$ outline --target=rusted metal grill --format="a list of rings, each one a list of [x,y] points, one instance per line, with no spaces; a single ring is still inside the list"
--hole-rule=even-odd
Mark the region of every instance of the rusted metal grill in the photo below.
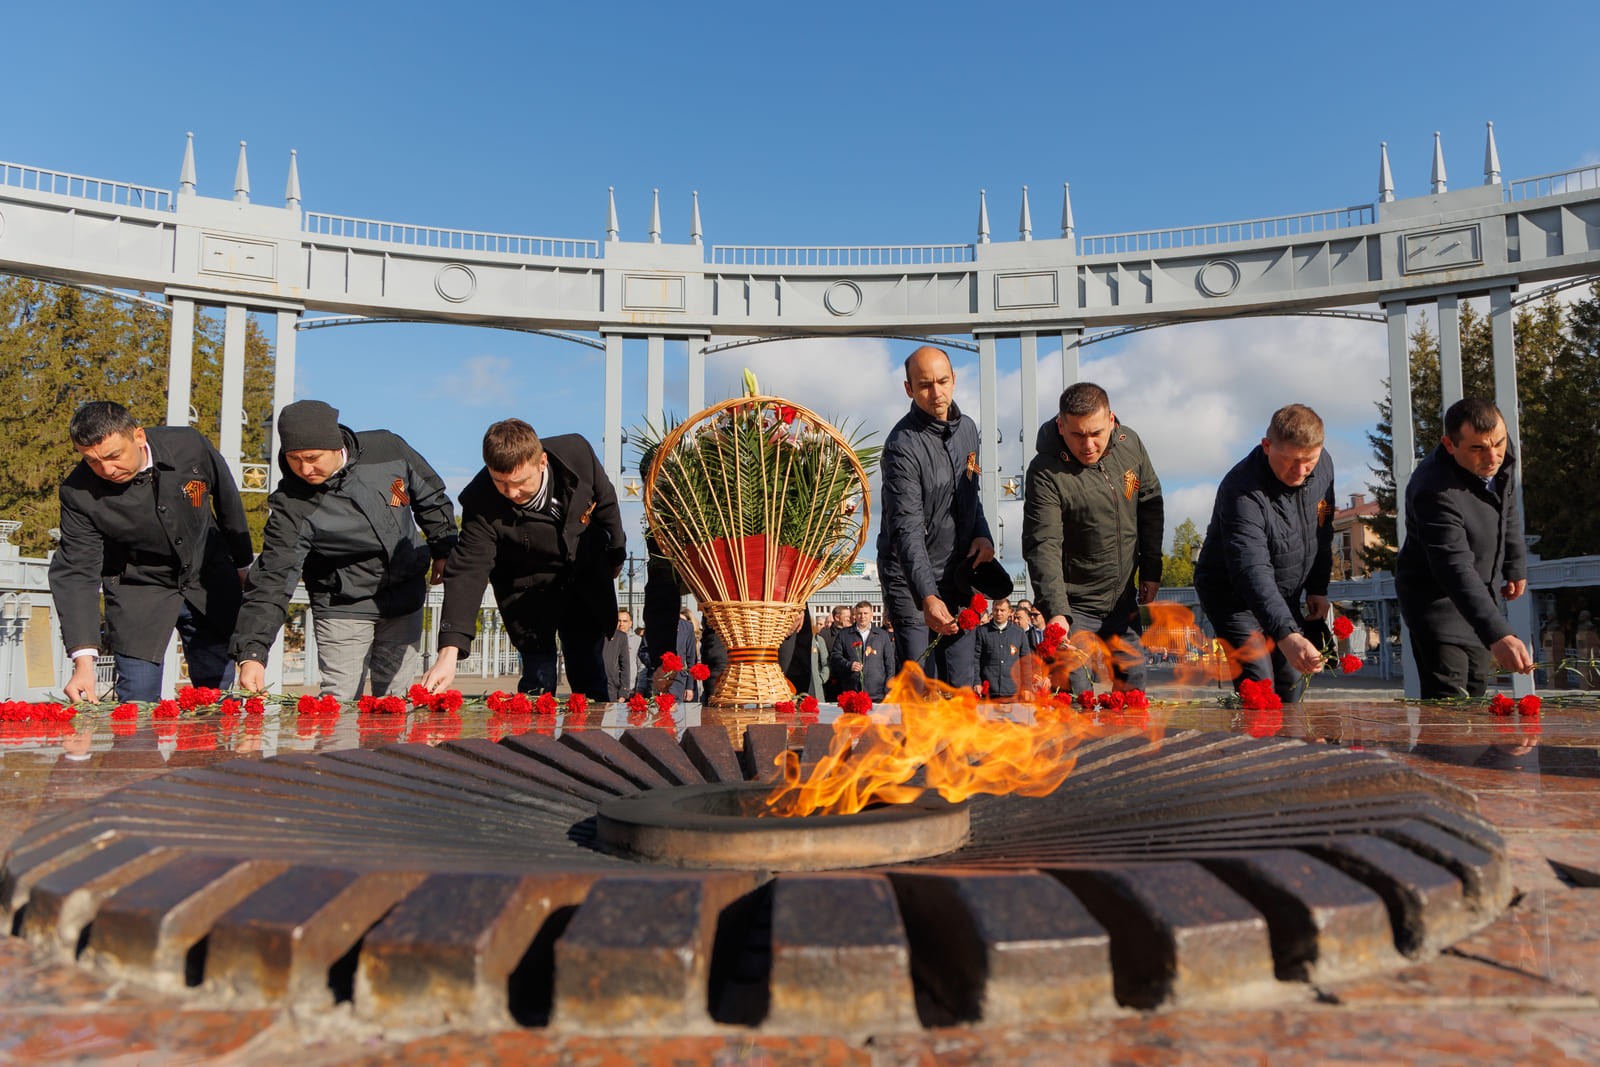
[[[356,1017],[405,1028],[544,1026],[575,1032],[706,1033],[736,1029],[867,1034],[950,1024],[1003,1025],[1179,1006],[1255,1003],[1313,995],[1315,984],[1424,958],[1494,918],[1512,894],[1502,838],[1473,813],[1470,796],[1376,754],[1221,734],[1107,735],[1083,744],[1073,776],[1047,798],[981,797],[966,803],[966,843],[929,858],[850,870],[688,869],[609,853],[596,830],[600,806],[624,796],[668,801],[689,787],[756,781],[791,742],[812,755],[826,751],[833,729],[753,725],[737,749],[720,727],[564,733],[241,760],[173,772],[33,825],[12,847],[0,876],[0,904],[12,932],[81,965],[199,1002],[323,1009],[348,1000]]]

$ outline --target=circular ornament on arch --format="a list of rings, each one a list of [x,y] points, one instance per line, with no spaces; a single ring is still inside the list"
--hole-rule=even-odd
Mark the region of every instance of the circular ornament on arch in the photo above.
[[[834,316],[845,317],[855,314],[861,307],[863,300],[862,290],[854,281],[842,280],[834,283],[826,290],[823,298],[825,306]]]
[[[1205,264],[1197,274],[1197,287],[1205,296],[1215,298],[1228,296],[1236,289],[1241,279],[1241,273],[1237,264],[1231,259],[1215,259]]]
[[[440,268],[435,277],[435,289],[442,298],[453,303],[465,302],[474,295],[476,288],[476,276],[470,268],[461,264],[450,264]]]

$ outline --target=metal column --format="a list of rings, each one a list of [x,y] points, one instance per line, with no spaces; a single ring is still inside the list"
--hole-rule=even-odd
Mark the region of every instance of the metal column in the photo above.
[[[705,349],[709,343],[709,337],[692,336],[687,339],[687,375],[688,397],[686,416],[692,415],[705,407]]]
[[[246,309],[239,305],[228,305],[225,310],[223,368],[218,449],[229,466],[237,484],[241,477],[242,428],[246,329]]]
[[[1062,389],[1081,380],[1080,350],[1079,346],[1082,336],[1082,329],[1066,329],[1061,331],[1061,353]]]
[[[605,366],[602,458],[607,475],[614,485],[620,484],[622,467],[622,405],[624,336],[618,334],[603,334],[605,346]]]
[[[1393,470],[1396,493],[1396,549],[1404,542],[1405,530],[1404,506],[1406,487],[1415,465],[1415,451],[1409,362],[1407,308],[1402,300],[1383,305],[1387,318],[1387,335],[1389,354]],[[1407,630],[1402,620],[1401,637],[1405,695],[1410,699],[1421,695]]]
[[[1490,291],[1490,317],[1495,385],[1495,401],[1502,414],[1509,439],[1515,444],[1520,444],[1520,424],[1511,287],[1500,287]],[[1523,596],[1507,604],[1508,620],[1513,630],[1528,646],[1536,658],[1540,647],[1535,638],[1533,596],[1525,591]],[[1512,463],[1517,507],[1525,520],[1526,512],[1523,506],[1521,450],[1514,446],[1509,456]],[[1533,675],[1512,675],[1513,695],[1520,697],[1534,692]]]
[[[665,376],[664,337],[659,335],[649,335],[647,341],[646,419],[659,431],[665,424],[664,380]]]
[[[996,347],[994,334],[978,335],[979,355],[979,431],[980,497],[985,516],[992,525],[997,523],[999,518],[997,383]],[[957,546],[958,553],[964,551],[966,546]]]
[[[173,426],[189,426],[189,407],[192,388],[192,368],[195,321],[195,303],[189,299],[173,298],[170,302],[169,371],[168,402],[165,424]]]
[[[1440,415],[1464,395],[1459,317],[1459,297],[1454,294],[1447,294],[1438,298],[1440,380],[1441,384],[1441,400]]]
[[[276,315],[276,336],[274,354],[273,400],[272,425],[268,427],[266,438],[268,444],[266,457],[269,491],[277,488],[281,474],[276,458],[276,418],[283,408],[293,402],[296,366],[297,323],[299,316],[297,312],[279,311]]]

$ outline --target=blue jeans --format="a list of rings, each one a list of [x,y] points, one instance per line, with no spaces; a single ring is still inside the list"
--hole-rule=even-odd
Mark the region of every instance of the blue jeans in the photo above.
[[[185,604],[177,619],[176,630],[183,647],[193,686],[225,689],[233,685],[234,665],[229,656],[231,634],[219,632],[195,616]],[[152,702],[160,699],[163,669],[162,662],[145,660],[115,653],[115,691],[120,701]]]

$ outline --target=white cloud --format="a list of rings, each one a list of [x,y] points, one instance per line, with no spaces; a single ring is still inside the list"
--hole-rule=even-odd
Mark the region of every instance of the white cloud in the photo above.
[[[442,392],[465,407],[507,407],[517,401],[513,361],[507,357],[494,355],[479,355],[463,359],[451,373],[442,375],[438,379]]]

